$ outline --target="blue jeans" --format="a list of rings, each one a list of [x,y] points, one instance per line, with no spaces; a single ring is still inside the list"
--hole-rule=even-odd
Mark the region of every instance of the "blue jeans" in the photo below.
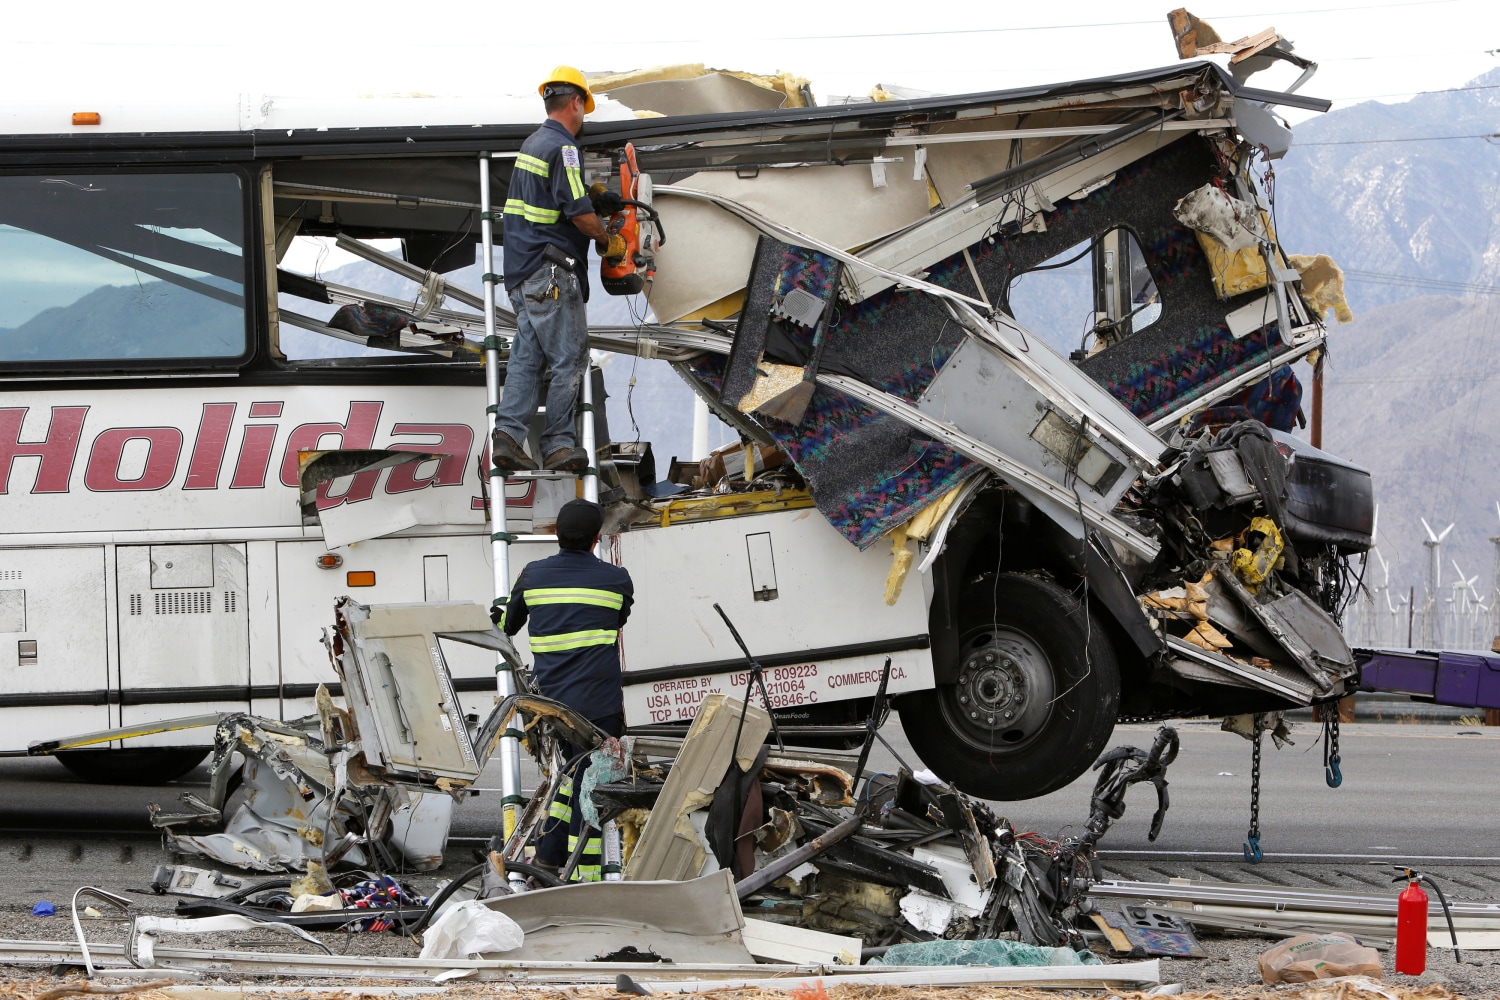
[[[495,426],[523,447],[536,409],[544,368],[552,378],[546,396],[546,419],[538,458],[543,460],[558,450],[575,447],[575,408],[587,356],[587,316],[577,276],[560,267],[545,263],[508,294],[517,318],[518,330],[511,347],[504,385]]]

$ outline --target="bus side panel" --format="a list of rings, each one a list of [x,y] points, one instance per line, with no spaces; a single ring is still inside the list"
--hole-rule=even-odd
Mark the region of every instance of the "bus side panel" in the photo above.
[[[18,750],[35,740],[110,728],[108,700],[110,684],[107,649],[105,554],[102,545],[52,548],[0,549],[0,733],[0,749]]]
[[[316,712],[313,696],[317,683],[337,683],[321,639],[324,627],[332,624],[334,600],[347,594],[362,603],[383,604],[439,600],[470,601],[489,606],[494,583],[487,537],[472,535],[374,539],[338,550],[345,557],[342,567],[324,569],[317,560],[328,551],[320,540],[276,543],[279,587],[281,681],[287,694],[280,713],[286,720]],[[495,690],[495,654],[463,643],[444,641],[443,654],[453,676],[461,703],[468,713],[488,714]],[[520,571],[522,558],[550,554],[556,547],[539,543],[512,547],[512,576]],[[373,586],[349,586],[352,573],[374,573]]]
[[[746,679],[737,662],[742,655],[713,606],[721,604],[756,657],[771,660],[766,679],[773,705],[781,707],[873,696],[886,655],[893,657],[891,692],[919,690],[932,686],[933,674],[927,641],[928,577],[912,570],[894,607],[883,602],[892,552],[884,545],[860,552],[813,510],[805,509],[710,519],[613,535],[613,558],[631,572],[636,588],[634,609],[621,637],[628,724],[691,719],[698,697],[716,691],[743,694]]]

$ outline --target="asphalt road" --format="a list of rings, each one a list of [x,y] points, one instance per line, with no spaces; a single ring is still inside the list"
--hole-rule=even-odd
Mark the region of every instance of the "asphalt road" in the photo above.
[[[1413,861],[1441,880],[1451,899],[1500,900],[1500,837],[1495,833],[1495,791],[1500,773],[1500,732],[1453,727],[1364,724],[1343,727],[1344,785],[1336,791],[1325,787],[1317,727],[1302,725],[1294,735],[1297,746],[1265,751],[1261,824],[1266,861],[1252,868],[1239,857],[1247,823],[1250,744],[1207,723],[1181,724],[1182,752],[1169,772],[1173,805],[1158,843],[1145,840],[1156,797],[1148,786],[1138,786],[1101,846],[1104,877],[1156,881],[1173,877],[1390,895],[1390,861]],[[152,894],[148,888],[155,865],[178,860],[209,867],[201,859],[176,859],[147,831],[146,802],[173,803],[181,790],[203,791],[203,769],[172,785],[153,787],[103,786],[83,783],[50,759],[0,759],[0,917],[5,937],[52,939],[72,937],[66,915],[73,892],[82,884],[106,888],[131,901],[130,913],[172,913],[177,899]],[[1256,955],[1267,946],[1262,939],[1206,937],[1207,961],[1164,962],[1163,979],[1202,989],[1257,983]],[[423,894],[472,863],[471,849],[492,832],[500,812],[499,775],[492,765],[479,782],[480,793],[459,806],[454,827],[451,841],[443,869],[408,879]],[[1018,826],[1053,835],[1081,827],[1087,816],[1092,777],[1046,797],[996,806]],[[1471,965],[1457,966],[1434,950],[1429,975],[1447,976],[1457,990],[1472,996],[1500,996],[1500,966],[1491,953],[1464,954]],[[409,956],[414,947],[399,935],[325,935],[336,950]],[[126,925],[112,909],[88,926],[91,941],[121,940]],[[232,940],[204,938],[199,945],[285,950],[284,940],[242,934]],[[1131,726],[1118,729],[1113,744],[1150,745],[1155,726]],[[29,915],[38,899],[55,903],[59,916],[39,919]],[[898,753],[911,758],[897,724],[886,729]],[[889,769],[895,762],[881,749],[872,758],[873,767]]]
[[[1262,846],[1268,857],[1308,860],[1342,857],[1385,857],[1422,860],[1486,858],[1500,865],[1500,826],[1494,789],[1500,786],[1500,730],[1383,724],[1344,725],[1342,743],[1344,783],[1337,791],[1325,787],[1318,727],[1302,724],[1292,733],[1297,745],[1275,750],[1267,740],[1263,761],[1261,818]],[[1132,788],[1125,817],[1116,822],[1101,845],[1103,853],[1120,857],[1180,855],[1183,860],[1238,858],[1248,825],[1250,744],[1207,723],[1181,723],[1182,751],[1169,773],[1172,806],[1161,835],[1154,845],[1146,837],[1156,798],[1148,785]],[[53,760],[0,758],[0,835],[25,831],[68,833],[147,831],[146,802],[174,803],[179,791],[201,791],[205,778],[202,769],[171,785],[152,787],[94,785],[78,780]],[[1091,775],[1040,799],[995,805],[1018,827],[1052,835],[1080,828],[1088,816]],[[495,830],[500,813],[499,770],[492,764],[477,784],[481,791],[458,808],[452,833],[455,837],[486,838]],[[1112,743],[1149,746],[1155,726],[1121,726]],[[916,762],[894,718],[884,733],[903,757]],[[878,747],[871,766],[888,770],[896,764]]]

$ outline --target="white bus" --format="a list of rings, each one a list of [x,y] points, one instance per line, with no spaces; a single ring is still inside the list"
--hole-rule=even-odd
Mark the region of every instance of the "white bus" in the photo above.
[[[612,179],[632,141],[664,227],[647,318],[592,328],[594,346],[673,363],[684,384],[741,437],[794,473],[772,481],[732,469],[681,501],[641,492],[656,479],[638,441],[614,452],[607,554],[633,571],[639,603],[622,637],[628,723],[681,725],[709,692],[744,692],[749,679],[714,606],[722,603],[767,667],[767,695],[786,721],[835,729],[861,720],[886,673],[911,743],[938,774],[985,798],[1025,798],[1070,782],[1096,759],[1118,717],[1258,712],[1337,699],[1356,673],[1335,621],[1351,556],[1370,544],[1370,476],[1247,419],[1230,438],[1166,438],[1194,410],[1226,402],[1321,348],[1325,331],[1275,240],[1256,170],[1262,151],[1291,137],[1263,129],[1267,102],[1326,109],[1314,98],[1245,90],[1216,65],[1188,63],[1120,77],[1016,91],[819,108],[746,79],[636,81],[601,102],[582,141],[589,174]],[[0,135],[0,747],[217,710],[300,718],[331,673],[319,638],[339,595],[377,604],[494,598],[483,472],[488,428],[478,311],[481,161],[501,205],[512,160],[540,113],[533,97],[480,107],[440,101],[356,102],[340,107],[251,100],[189,122],[140,119],[130,108],[40,111]],[[161,781],[202,759],[193,733],[168,733],[62,759],[80,773]],[[508,483],[508,534],[543,534],[571,479]],[[491,657],[456,647],[448,657],[470,713],[484,713],[496,682]],[[805,378],[818,386],[800,425],[768,414],[762,403]],[[787,321],[824,301],[829,352],[822,362]],[[1078,276],[1081,301],[1034,294],[1050,272]],[[513,549],[512,571],[552,547],[535,538]],[[1068,342],[1038,335],[1053,315]],[[1190,192],[1211,211],[1184,217]],[[935,515],[906,541],[913,514]],[[639,460],[632,490],[619,469]],[[1234,114],[1260,130],[1246,142]]]
[[[393,204],[280,197],[276,167],[262,152],[265,133],[239,129],[229,121],[131,121],[128,110],[102,111],[103,125],[74,125],[68,112],[30,122],[38,134],[0,138],[0,554],[0,731],[7,751],[43,738],[215,711],[245,711],[281,719],[308,714],[317,685],[331,677],[320,636],[335,597],[349,592],[375,602],[485,600],[492,586],[478,461],[485,439],[484,387],[478,365],[441,357],[372,351],[279,321],[275,261],[314,233],[384,226],[375,216],[405,211]],[[313,503],[326,507],[381,496],[403,501],[420,523],[393,536],[331,552],[301,496],[305,451],[409,450],[439,457],[322,481]],[[149,781],[171,778],[196,764],[211,730],[132,740],[131,750],[78,751],[60,758],[81,774]],[[494,691],[493,659],[455,649],[451,657],[460,691]],[[463,233],[476,214],[467,209],[422,207],[409,249],[438,229]],[[527,531],[535,483],[512,490],[518,526]],[[321,134],[307,129],[276,133],[301,155]],[[478,161],[465,155],[458,185],[472,202]],[[529,129],[519,124],[499,131],[513,148]],[[367,176],[345,186],[388,187]]]

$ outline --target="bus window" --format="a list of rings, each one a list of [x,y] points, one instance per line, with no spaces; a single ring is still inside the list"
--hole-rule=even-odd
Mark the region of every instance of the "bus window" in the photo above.
[[[334,238],[295,235],[277,265],[280,269],[294,274],[416,300],[416,284],[337,248]],[[332,338],[300,327],[284,320],[280,325],[279,346],[286,360],[291,362],[343,358],[399,356],[399,352],[383,350]],[[283,287],[278,296],[279,308],[326,323],[338,309],[338,305],[302,298]],[[400,240],[366,240],[373,248],[389,253],[400,253]]]
[[[1078,358],[1110,347],[1158,321],[1162,312],[1159,294],[1136,236],[1125,228],[1113,228],[1092,240],[1081,242],[1015,276],[1007,300],[1017,321],[1063,353],[1078,352]]]
[[[44,174],[0,176],[0,366],[67,367],[75,361],[145,364],[155,361],[237,359],[249,353],[245,312],[244,201],[240,178],[232,173]]]

